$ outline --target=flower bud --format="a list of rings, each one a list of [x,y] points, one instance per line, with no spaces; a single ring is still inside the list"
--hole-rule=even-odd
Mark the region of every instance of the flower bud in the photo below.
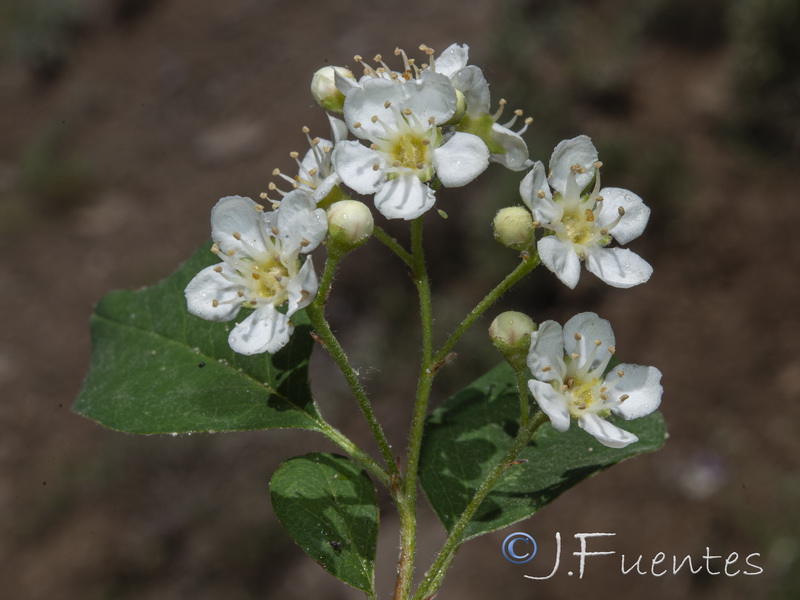
[[[518,250],[522,250],[530,246],[534,237],[534,230],[533,219],[530,211],[523,207],[516,206],[501,209],[494,218],[493,224],[495,239],[502,244],[510,248]]]
[[[312,77],[311,90],[312,95],[317,103],[324,109],[339,114],[343,113],[343,106],[345,98],[344,94],[337,88],[335,81],[335,73],[338,73],[340,76],[355,80],[353,73],[348,69],[341,67],[326,66],[316,71]]]
[[[498,315],[489,327],[489,335],[493,344],[509,363],[515,368],[524,368],[531,341],[531,334],[537,329],[537,325],[525,314],[513,311],[508,311]]]
[[[365,243],[372,234],[374,226],[373,216],[369,208],[364,203],[354,200],[343,200],[334,203],[327,209],[327,216],[329,227],[329,236],[330,242],[337,251],[348,252]]]

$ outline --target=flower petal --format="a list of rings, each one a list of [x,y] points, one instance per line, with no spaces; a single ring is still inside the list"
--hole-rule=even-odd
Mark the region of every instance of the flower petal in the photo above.
[[[337,143],[333,151],[332,160],[335,169],[345,184],[360,194],[374,194],[380,189],[382,182],[386,179],[383,171],[385,164],[381,154],[353,140]],[[377,164],[379,169],[373,168]]]
[[[577,368],[583,367],[586,358],[593,354],[595,358],[593,362],[601,362],[605,366],[610,358],[609,347],[616,346],[615,337],[609,321],[601,318],[593,312],[585,312],[574,316],[564,324],[564,345],[566,354],[571,355],[575,353],[579,354]],[[593,351],[598,340],[600,341],[598,348]],[[580,339],[576,339],[576,334],[580,335]]]
[[[549,269],[567,286],[574,289],[579,280],[580,274],[580,260],[569,242],[562,241],[555,236],[546,236],[538,241],[537,247],[542,263]]]
[[[313,266],[312,257],[308,257],[296,275],[290,278],[285,287],[288,294],[288,302],[287,317],[292,315],[298,310],[308,305],[316,296],[318,289],[318,280]]]
[[[503,148],[504,153],[496,153],[491,155],[492,162],[498,163],[513,171],[519,171],[523,170],[529,166],[529,155],[527,145],[520,135],[507,128],[496,123],[492,124],[491,141],[495,144]]]
[[[488,113],[490,106],[490,95],[488,83],[484,77],[482,72],[478,67],[469,65],[461,69],[453,75],[449,76],[453,87],[464,95],[467,114],[474,116],[480,116]]]
[[[554,150],[549,163],[550,172],[549,180],[551,187],[563,195],[566,191],[568,175],[572,172],[572,166],[578,166],[582,172],[576,173],[576,181],[581,191],[594,179],[595,169],[594,165],[598,160],[598,154],[589,137],[585,135],[581,135],[569,140],[565,140],[559,143]]]
[[[307,253],[315,249],[327,235],[327,219],[324,210],[316,208],[316,202],[310,194],[303,190],[297,189],[287,194],[282,200],[278,212],[277,222],[278,234],[281,240],[281,255],[286,256],[296,256],[297,252]]]
[[[625,374],[616,383],[609,393],[611,401],[619,401],[621,396],[625,395],[629,396],[621,404],[613,408],[612,411],[627,420],[643,417],[653,412],[660,406],[663,389],[660,383],[662,375],[658,368],[631,364],[621,364],[616,367],[610,377],[617,378],[616,372],[620,371]]]
[[[231,332],[228,339],[230,346],[235,352],[246,355],[260,354],[265,352],[273,354],[282,348],[288,341],[293,329],[287,316],[277,311],[273,304],[267,304],[259,307],[243,321],[237,324]]]
[[[608,232],[621,244],[625,244],[641,235],[647,224],[651,212],[639,196],[630,191],[618,188],[603,188],[599,195],[603,197],[602,210],[595,215],[597,224],[601,228],[617,219],[619,215],[619,208],[624,209],[624,214],[617,225]]]
[[[408,220],[416,218],[432,208],[435,202],[435,194],[433,190],[423,183],[414,174],[407,174],[387,181],[374,197],[375,207],[388,219],[400,218]]]
[[[239,256],[251,256],[253,248],[258,252],[263,252],[266,248],[263,233],[263,226],[264,220],[263,213],[257,210],[258,204],[249,198],[238,196],[230,196],[220,199],[211,210],[212,240],[217,243],[221,250],[226,253],[232,250]],[[240,235],[242,239],[235,239],[234,233]]]
[[[531,170],[523,179],[520,185],[520,194],[523,201],[532,212],[534,219],[545,226],[555,223],[560,222],[563,216],[563,210],[560,204],[553,201],[550,187],[547,181],[544,166],[540,161],[536,161]]]
[[[567,400],[563,395],[558,392],[548,383],[535,380],[529,380],[528,385],[531,392],[542,410],[549,418],[554,429],[563,432],[568,430],[570,423],[570,415]]]
[[[445,187],[459,187],[467,184],[473,180],[487,168],[489,161],[489,151],[487,146],[477,135],[461,132],[457,132],[445,143],[433,151],[433,162],[438,178]]]
[[[547,382],[554,380],[562,381],[566,373],[566,367],[563,359],[564,355],[564,337],[561,325],[554,321],[550,320],[542,323],[538,329],[531,334],[531,344],[527,358],[527,364],[533,376],[540,381]]]
[[[241,308],[241,302],[237,293],[241,286],[230,281],[225,277],[236,277],[237,275],[234,269],[225,263],[204,268],[191,280],[185,289],[185,295],[189,312],[196,316],[209,321],[227,321],[233,319]],[[214,299],[218,304],[214,307]]]
[[[609,285],[620,288],[629,288],[647,281],[651,277],[653,269],[646,261],[630,250],[619,248],[609,248],[587,247],[587,255],[586,263],[587,269]]]
[[[468,61],[468,56],[469,46],[465,44],[461,45],[454,43],[446,49],[434,60],[435,72],[450,77],[457,71],[467,65]]]
[[[617,448],[621,448],[638,441],[638,437],[630,432],[625,431],[592,413],[587,413],[578,419],[578,425],[588,433],[593,436],[602,444],[608,447]]]

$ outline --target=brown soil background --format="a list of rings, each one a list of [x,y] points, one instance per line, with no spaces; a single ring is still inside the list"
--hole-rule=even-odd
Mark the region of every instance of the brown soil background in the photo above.
[[[502,307],[526,311],[539,321],[591,310],[612,321],[623,360],[658,366],[664,374],[664,413],[671,435],[663,451],[626,462],[570,491],[531,520],[466,543],[441,591],[440,598],[629,598],[700,599],[795,598],[800,586],[799,450],[800,387],[798,143],[797,80],[777,88],[769,77],[736,87],[766,55],[799,64],[792,41],[755,55],[746,33],[731,2],[639,2],[603,0],[574,2],[295,2],[244,0],[9,1],[0,14],[3,53],[0,57],[0,316],[0,586],[8,599],[357,598],[360,594],[335,581],[303,554],[274,521],[266,482],[280,461],[305,451],[330,449],[316,436],[288,431],[182,437],[135,437],[108,431],[69,412],[91,357],[87,321],[93,305],[108,290],[149,285],[167,274],[209,236],[208,210],[224,194],[259,195],[275,167],[292,172],[289,150],[303,150],[302,124],[323,136],[326,122],[306,92],[310,74],[324,64],[352,64],[352,57],[427,44],[440,51],[453,42],[470,44],[472,63],[484,67],[496,100],[503,95],[537,119],[527,134],[532,156],[546,161],[555,142],[582,133],[591,134],[600,151],[605,184],[636,190],[653,209],[650,228],[632,247],[655,266],[653,280],[632,290],[607,289],[585,272],[577,291],[568,291],[543,269],[502,302]],[[391,440],[402,449],[413,395],[415,342],[401,335],[414,331],[413,290],[401,269],[375,243],[352,258],[331,299],[331,318],[365,376]],[[519,176],[494,167],[480,184],[441,195],[448,221],[432,217],[427,236],[441,335],[514,264],[514,257],[492,241],[489,220],[496,209],[515,202]],[[584,580],[565,575],[575,532],[616,532],[616,539],[595,546],[630,556],[728,554],[760,553],[761,576],[621,575],[617,556],[590,558]],[[512,529],[530,532],[550,557],[555,531],[565,538],[562,573],[545,583],[525,580],[522,574],[544,575],[550,562],[513,566],[500,555],[500,542]],[[313,373],[323,408],[335,423],[366,444],[369,436],[326,356],[314,358]],[[437,382],[436,402],[497,362],[484,333],[488,318],[458,349],[460,357]],[[396,517],[385,502],[377,579],[381,597],[389,597],[394,569]],[[422,566],[444,537],[433,515],[423,509]]]

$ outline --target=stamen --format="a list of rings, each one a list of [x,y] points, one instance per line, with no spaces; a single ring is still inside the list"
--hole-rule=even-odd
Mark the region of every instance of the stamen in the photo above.
[[[241,236],[242,237],[240,233],[236,231],[235,230],[232,234],[233,238],[237,240],[241,240]]]
[[[215,267],[214,268],[213,270],[217,273],[221,273],[223,270],[222,266],[220,265],[219,265]]]
[[[538,190],[537,193],[537,197],[540,199],[544,199],[546,196],[545,192],[542,190]]]
[[[630,396],[627,394],[622,394],[624,395],[620,396],[619,401],[621,403],[628,399]]]
[[[577,332],[574,335],[574,337],[576,341],[580,341],[582,338],[581,334]]]
[[[540,370],[543,372],[548,372],[552,370],[552,366],[551,365],[547,365]]]
[[[219,300],[215,299],[213,299],[212,302],[212,307],[214,308],[216,308],[220,305]]]
[[[587,208],[585,212],[585,217],[588,222],[594,222],[595,218],[594,214],[591,209]]]

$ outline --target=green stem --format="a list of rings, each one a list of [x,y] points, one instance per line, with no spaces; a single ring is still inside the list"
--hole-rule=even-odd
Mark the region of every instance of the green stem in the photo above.
[[[372,458],[372,457],[346,436],[320,417],[317,421],[317,426],[319,431],[348,454],[354,460],[362,466],[387,488],[391,489],[392,485],[392,475]]]
[[[323,347],[327,350],[344,376],[368,424],[386,463],[389,473],[395,475],[399,474],[389,443],[372,409],[371,404],[356,372],[324,316],[324,305],[329,294],[337,264],[342,257],[338,255],[329,255],[320,282],[317,298],[305,310]]]
[[[379,241],[385,245],[406,264],[409,268],[414,269],[414,259],[410,253],[394,238],[389,235],[384,229],[376,225],[373,231],[373,236]]]
[[[496,465],[487,475],[455,525],[438,555],[413,598],[413,600],[420,600],[430,597],[439,587],[450,564],[463,541],[464,532],[482,503],[501,477],[513,464],[520,452],[525,448],[541,425],[547,421],[547,417],[543,412],[539,412],[525,427],[521,427],[512,445]],[[527,392],[524,399],[527,401]]]
[[[419,295],[422,336],[422,356],[415,402],[409,437],[405,477],[399,499],[397,503],[401,522],[401,546],[394,600],[404,600],[408,598],[412,582],[415,558],[417,526],[416,519],[417,484],[420,451],[432,383],[435,375],[433,356],[433,329],[432,306],[430,284],[425,263],[423,244],[423,222],[421,217],[412,222],[412,252],[414,281]]]
[[[541,262],[537,253],[522,253],[522,260],[518,266],[479,302],[476,306],[449,337],[433,358],[434,365],[444,360],[461,337],[489,307],[493,304],[514,285],[536,267]]]

